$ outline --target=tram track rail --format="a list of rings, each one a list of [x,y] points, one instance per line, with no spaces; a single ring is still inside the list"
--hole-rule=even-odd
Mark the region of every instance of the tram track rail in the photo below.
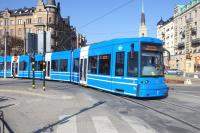
[[[100,91],[97,89],[92,89],[92,90],[97,92],[97,91],[101,93],[102,93],[106,94],[105,93],[116,98],[121,99],[122,99],[131,103],[133,103],[140,106],[155,112],[164,116],[172,119],[183,124],[193,128],[194,129],[196,129],[199,133],[200,131],[200,127],[191,122],[188,121],[177,117],[174,115],[169,114],[165,112],[160,111],[160,110],[155,108],[150,105],[146,105],[143,101],[142,103],[143,100],[139,100],[132,97],[128,97],[120,95],[113,94],[113,93],[100,90]],[[166,101],[159,100],[157,99],[159,102],[163,103],[167,103],[172,105],[175,106],[190,110],[200,112],[198,111],[193,109],[189,109],[189,107],[184,106],[175,104],[173,105],[173,103]],[[82,87],[85,89],[88,89],[84,87]],[[147,101],[149,100],[144,100]],[[156,101],[155,99],[154,101]]]
[[[148,109],[160,114],[164,116],[168,117],[177,121],[181,123],[191,127],[199,131],[200,131],[200,127],[199,127],[192,123],[182,119],[178,118],[177,117],[161,111],[155,108],[145,104],[146,103],[142,103],[140,100],[140,102],[132,98],[127,97],[119,96],[120,98],[133,103],[141,106]]]
[[[200,111],[192,108],[192,107],[181,105],[176,104],[165,100],[160,100],[156,102],[159,102],[167,104],[181,108],[189,110],[200,113]]]

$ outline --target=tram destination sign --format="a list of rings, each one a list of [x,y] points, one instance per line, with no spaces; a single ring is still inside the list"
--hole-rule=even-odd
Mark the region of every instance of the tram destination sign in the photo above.
[[[162,46],[148,45],[142,45],[141,49],[142,47],[142,50],[149,51],[162,51]]]

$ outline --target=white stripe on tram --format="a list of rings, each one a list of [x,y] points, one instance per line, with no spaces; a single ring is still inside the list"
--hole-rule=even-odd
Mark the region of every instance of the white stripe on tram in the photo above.
[[[119,79],[132,80],[139,80],[136,78],[124,78],[120,77],[110,76],[99,75],[91,74],[86,74],[89,76],[99,77],[112,78]]]
[[[118,82],[114,81],[103,80],[99,79],[91,78],[86,78],[88,79],[100,81],[104,82],[113,83],[119,84],[132,85],[137,86],[137,84],[131,83]]]

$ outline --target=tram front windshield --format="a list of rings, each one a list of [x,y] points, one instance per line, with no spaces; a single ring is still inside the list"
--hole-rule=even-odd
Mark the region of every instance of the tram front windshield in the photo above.
[[[141,75],[144,77],[153,77],[164,76],[163,63],[163,57],[162,52],[156,51],[142,51],[141,58]]]

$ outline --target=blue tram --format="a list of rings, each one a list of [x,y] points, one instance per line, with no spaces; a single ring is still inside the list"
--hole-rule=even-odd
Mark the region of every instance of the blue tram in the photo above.
[[[65,51],[59,52],[47,53],[44,59],[43,55],[36,55],[36,78],[43,78],[42,67],[42,62],[45,58],[46,64],[46,79],[52,80],[56,80],[65,81],[76,83],[86,86],[124,95],[139,97],[157,97],[166,96],[168,93],[168,88],[165,83],[164,72],[163,54],[164,50],[163,48],[163,44],[160,40],[153,38],[127,38],[123,39],[116,39],[92,44],[85,47],[74,50]],[[19,73],[18,77],[32,77],[32,68],[30,59],[27,55],[23,55],[19,57]],[[0,69],[2,69],[1,64],[1,57],[0,60]]]
[[[12,56],[7,56],[6,59],[6,67],[7,65],[6,70],[6,75],[7,77],[11,77],[12,74],[10,73],[12,73],[11,68],[12,68],[11,65],[12,60]],[[4,57],[0,57],[0,77],[3,77],[4,75],[4,65],[5,61]]]

